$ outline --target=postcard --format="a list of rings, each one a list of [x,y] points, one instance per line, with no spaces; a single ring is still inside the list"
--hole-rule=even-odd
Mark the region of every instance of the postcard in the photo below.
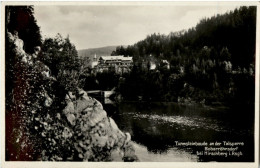
[[[14,167],[154,167],[162,166],[167,167],[258,167],[259,157],[259,2],[122,2],[97,2],[2,2],[2,45],[1,68],[2,83],[1,134],[1,163],[3,168]]]

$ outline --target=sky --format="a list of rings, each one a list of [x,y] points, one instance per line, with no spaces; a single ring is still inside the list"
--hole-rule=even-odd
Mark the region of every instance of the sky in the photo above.
[[[54,37],[58,32],[64,37],[69,36],[71,42],[75,45],[77,49],[84,49],[118,45],[132,45],[137,42],[144,39],[146,36],[154,33],[158,33],[167,35],[171,32],[186,30],[193,27],[203,18],[225,13],[239,7],[230,4],[225,6],[219,5],[201,6],[197,5],[190,6],[163,5],[165,4],[157,5],[135,5],[93,5],[67,6],[42,5],[34,7],[35,17],[40,28],[43,37]]]

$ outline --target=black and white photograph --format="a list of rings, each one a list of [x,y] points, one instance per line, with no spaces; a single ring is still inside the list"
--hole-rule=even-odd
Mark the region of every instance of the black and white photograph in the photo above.
[[[259,66],[259,49],[257,45],[257,3],[195,2],[191,3],[163,2],[89,2],[73,3],[67,2],[47,3],[42,2],[12,3],[2,3],[2,30],[3,54],[0,59],[4,61],[4,109],[1,121],[5,123],[2,130],[3,140],[3,162],[10,163],[24,161],[31,163],[69,163],[102,162],[164,162],[173,166],[177,163],[243,163],[253,164],[258,162],[259,102]],[[88,163],[83,164],[88,168]]]

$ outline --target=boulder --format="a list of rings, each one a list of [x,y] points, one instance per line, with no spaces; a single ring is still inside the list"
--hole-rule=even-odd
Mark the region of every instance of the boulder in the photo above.
[[[79,158],[85,161],[105,161],[114,160],[113,156],[117,156],[116,160],[118,161],[118,156],[121,156],[121,161],[138,161],[137,157],[136,157],[134,148],[131,142],[131,135],[128,133],[123,133],[118,127],[114,120],[108,116],[101,103],[95,99],[88,96],[84,90],[79,90],[77,99],[74,101],[68,101],[67,105],[63,111],[66,116],[69,123],[73,126],[72,130],[78,134],[74,134],[74,139],[76,139],[74,143],[75,148],[77,151]],[[74,113],[76,115],[71,115]]]

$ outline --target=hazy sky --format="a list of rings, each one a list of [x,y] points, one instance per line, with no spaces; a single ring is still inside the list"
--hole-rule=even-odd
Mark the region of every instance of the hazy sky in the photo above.
[[[175,6],[171,5],[151,6],[138,5],[126,6],[99,6],[95,5],[89,6],[85,5],[77,6],[53,6],[35,6],[35,16],[40,27],[43,37],[53,37],[58,33],[62,34],[63,38],[69,35],[71,42],[75,45],[77,49],[83,49],[117,45],[131,45],[143,39],[148,35],[154,33],[159,33],[168,35],[169,33],[186,29],[196,26],[200,19],[218,14],[221,14],[234,9],[238,6],[222,6],[218,5],[214,6]]]

